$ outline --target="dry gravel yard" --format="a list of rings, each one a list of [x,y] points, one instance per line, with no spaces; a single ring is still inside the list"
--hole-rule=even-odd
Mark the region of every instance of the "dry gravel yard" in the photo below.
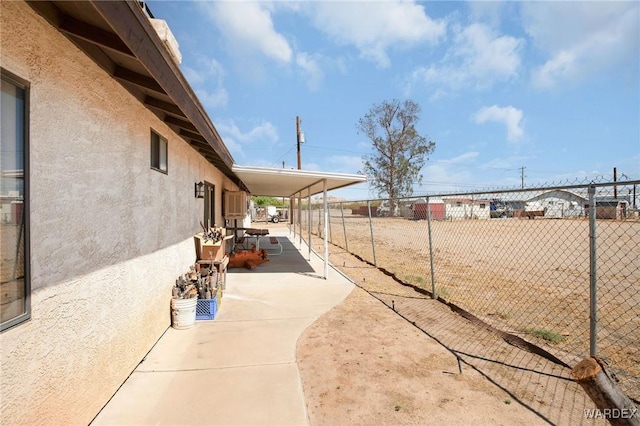
[[[344,302],[311,326],[299,340],[297,354],[311,425],[436,424],[502,424],[507,425],[524,424],[537,425],[545,422],[468,366],[464,366],[460,375],[456,358],[442,346],[394,313],[361,289],[356,288]]]
[[[497,424],[594,424],[584,416],[584,410],[595,408],[580,388],[570,380],[568,368],[510,344],[485,328],[473,324],[453,312],[445,305],[398,283],[395,279],[334,245],[330,245],[330,261],[360,286],[341,304],[314,323],[302,336],[298,345],[298,356],[311,424]],[[445,247],[441,239],[436,266],[438,285],[451,285],[449,296],[466,294],[451,284],[462,283],[466,286],[482,281],[485,273],[495,274],[496,264],[501,265],[498,276],[509,276],[507,283],[537,282],[538,289],[549,284],[541,281],[541,262],[525,265],[529,272],[525,275],[511,257],[481,249],[487,246],[499,247],[503,238],[484,238],[485,246],[471,246],[472,257],[456,255],[456,245]],[[386,231],[388,238],[376,247],[377,263],[394,261],[398,277],[429,276],[429,269],[424,267],[423,222],[376,219],[376,238]],[[365,260],[370,249],[370,238],[357,219],[348,224],[349,251],[359,250]],[[545,243],[536,233],[548,234],[550,225],[541,220],[525,226],[529,245],[521,243],[517,250],[531,250],[531,241],[537,241],[538,252]],[[559,267],[558,273],[582,278],[581,274],[569,271],[570,265],[555,252],[536,256]],[[449,222],[441,224],[448,227],[449,242],[456,241],[455,235],[469,235],[473,228],[461,228]],[[481,290],[493,292],[494,297],[506,297],[514,294],[492,285]],[[539,344],[554,353],[571,357],[555,344],[543,340]],[[314,235],[313,247],[321,253],[321,240]],[[477,229],[481,236],[487,233],[486,226],[498,226],[483,220],[484,229]],[[508,329],[516,334],[539,343],[517,329]],[[510,297],[517,303],[530,304],[532,300]],[[338,226],[333,222],[332,239],[337,240]],[[493,320],[489,304],[484,317]],[[475,274],[462,265],[475,265]],[[447,277],[447,269],[453,269],[455,273]],[[420,253],[421,261],[414,259],[415,253]],[[582,227],[579,222],[567,226]],[[630,298],[638,296],[631,289]],[[582,231],[569,229],[569,234]],[[621,282],[628,282],[623,273]],[[478,297],[468,297],[477,303]],[[633,265],[626,265],[634,273]]]
[[[539,219],[512,219],[437,221],[432,222],[432,233],[436,286],[439,296],[454,303],[500,329],[525,338],[555,355],[570,366],[589,355],[589,236],[588,221],[584,219]],[[621,379],[625,391],[640,401],[640,222],[601,220],[597,224],[598,334],[598,353]],[[431,286],[427,222],[395,218],[373,218],[373,229],[377,265],[393,273],[401,280],[429,290]],[[368,218],[357,216],[345,216],[348,250],[373,263],[370,228]],[[340,215],[332,214],[330,239],[338,246],[346,247]]]

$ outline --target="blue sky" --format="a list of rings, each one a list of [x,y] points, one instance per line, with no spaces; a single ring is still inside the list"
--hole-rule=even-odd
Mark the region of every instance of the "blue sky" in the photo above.
[[[413,99],[422,109],[417,131],[437,144],[422,171],[423,185],[414,187],[415,194],[497,187],[520,187],[523,166],[526,185],[612,177],[614,166],[619,174],[640,180],[640,7],[638,2],[515,2],[311,1],[299,2],[147,1],[154,17],[166,20],[178,42],[182,56],[181,69],[201,101],[238,165],[296,168],[296,116],[300,116],[306,142],[301,151],[303,169],[356,174],[361,168],[361,157],[371,152],[371,143],[357,131],[356,124],[375,103],[395,99]],[[366,184],[332,193],[351,200],[375,197]]]

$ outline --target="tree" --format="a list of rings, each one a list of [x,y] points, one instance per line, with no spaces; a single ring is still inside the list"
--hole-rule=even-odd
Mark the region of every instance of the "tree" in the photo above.
[[[252,196],[252,199],[255,205],[259,207],[272,206],[281,207],[285,205],[282,199],[272,197],[260,196]]]
[[[421,110],[419,105],[411,100],[400,101],[395,99],[390,102],[384,101],[379,104],[374,104],[367,114],[358,121],[357,129],[372,141],[374,150],[373,154],[363,156],[363,171],[368,176],[372,186],[377,190],[379,196],[385,196],[389,203],[390,214],[394,214],[394,207],[398,198],[413,195],[413,184],[422,182],[420,171],[429,154],[435,150],[435,142],[429,141],[418,133],[415,127],[418,121]]]

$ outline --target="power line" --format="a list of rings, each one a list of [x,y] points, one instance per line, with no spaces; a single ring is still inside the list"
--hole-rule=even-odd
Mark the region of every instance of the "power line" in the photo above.
[[[297,147],[294,145],[287,151],[279,157],[279,158],[272,162],[272,164],[276,165],[277,164],[290,152]]]

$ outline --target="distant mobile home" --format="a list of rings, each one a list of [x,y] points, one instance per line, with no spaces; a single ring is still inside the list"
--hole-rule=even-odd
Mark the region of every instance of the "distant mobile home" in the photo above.
[[[565,190],[550,190],[537,195],[527,200],[525,207],[526,212],[542,211],[545,218],[573,218],[585,216],[585,206],[587,199],[572,192]]]
[[[466,198],[443,198],[445,206],[446,219],[452,220],[475,219],[490,219],[490,200]]]

